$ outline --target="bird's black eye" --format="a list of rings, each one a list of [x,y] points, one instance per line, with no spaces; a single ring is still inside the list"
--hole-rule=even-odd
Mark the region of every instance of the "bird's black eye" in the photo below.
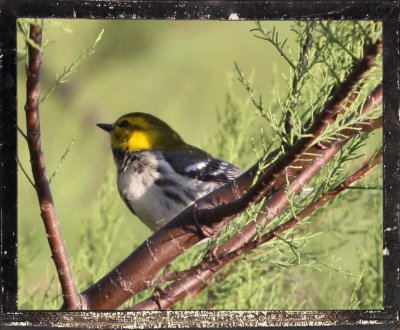
[[[126,120],[122,120],[118,125],[118,127],[123,128],[123,127],[127,127],[129,124],[130,123]]]

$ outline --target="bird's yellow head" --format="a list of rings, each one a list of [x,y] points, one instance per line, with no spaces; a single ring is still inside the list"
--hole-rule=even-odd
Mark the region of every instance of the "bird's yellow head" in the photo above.
[[[135,152],[135,151],[152,150],[174,150],[185,146],[185,143],[179,135],[167,124],[165,122],[154,116],[146,113],[134,112],[122,116],[113,124],[96,124],[101,128],[110,133],[112,149]]]

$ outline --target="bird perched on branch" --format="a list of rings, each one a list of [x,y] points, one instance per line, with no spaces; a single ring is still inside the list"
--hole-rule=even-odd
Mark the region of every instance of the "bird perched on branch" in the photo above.
[[[137,112],[124,115],[113,124],[96,124],[110,134],[112,151],[117,168],[117,184],[120,195],[130,210],[153,231],[157,230],[187,207],[197,200],[241,174],[243,170],[225,161],[217,159],[200,149],[186,143],[170,126],[160,119],[150,114]]]

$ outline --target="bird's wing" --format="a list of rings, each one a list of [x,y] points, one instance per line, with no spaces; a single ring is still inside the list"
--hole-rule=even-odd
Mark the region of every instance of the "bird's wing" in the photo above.
[[[225,161],[214,158],[208,154],[201,150],[193,147],[189,153],[187,150],[183,151],[174,151],[164,152],[163,154],[165,158],[174,170],[178,173],[185,176],[202,181],[213,181],[225,183],[235,178],[244,172],[241,169]]]

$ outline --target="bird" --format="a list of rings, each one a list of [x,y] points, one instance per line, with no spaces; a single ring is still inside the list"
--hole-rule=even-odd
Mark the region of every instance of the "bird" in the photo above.
[[[98,123],[97,126],[109,133],[112,151],[117,171],[117,186],[120,196],[131,212],[135,215],[152,231],[158,230],[186,208],[202,197],[244,173],[240,168],[224,160],[213,157],[205,151],[187,143],[183,139],[174,129],[161,119],[151,114],[140,112],[133,112],[121,116],[112,124]]]

